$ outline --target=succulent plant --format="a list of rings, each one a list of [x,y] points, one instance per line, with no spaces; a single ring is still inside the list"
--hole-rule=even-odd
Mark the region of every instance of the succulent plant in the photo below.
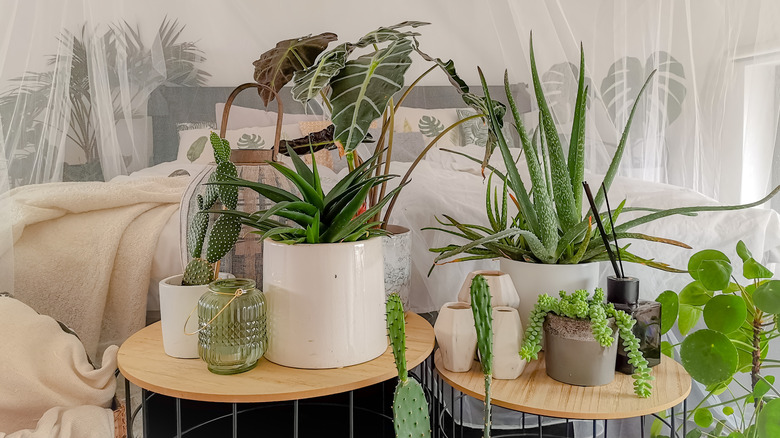
[[[470,288],[471,306],[474,318],[474,322],[477,335],[477,342],[479,354],[485,382],[484,417],[484,421],[483,438],[490,438],[491,420],[491,392],[493,360],[493,337],[492,316],[491,299],[488,283],[482,275],[476,275],[472,281]]]
[[[238,175],[235,165],[230,160],[230,149],[229,142],[212,132],[210,138],[217,166],[213,173],[209,177],[208,182],[213,185],[207,185],[205,195],[197,195],[198,210],[190,222],[187,235],[187,248],[192,259],[185,268],[182,280],[182,285],[200,285],[207,284],[216,279],[217,271],[215,264],[230,251],[237,241],[241,227],[241,221],[235,216],[221,216],[217,218],[209,230],[209,211],[220,202],[225,208],[236,209],[238,197],[237,188],[232,186],[218,186],[212,184],[234,178]],[[205,258],[203,255],[204,243],[207,243]]]
[[[636,322],[628,313],[615,309],[611,303],[604,303],[604,291],[598,287],[590,300],[586,290],[578,290],[571,294],[561,291],[559,300],[547,294],[540,295],[530,316],[530,323],[526,330],[520,354],[523,359],[528,361],[537,359],[542,345],[543,324],[548,312],[570,318],[590,321],[592,334],[602,347],[610,347],[614,341],[612,330],[609,326],[607,319],[613,317],[629,359],[629,363],[634,367],[634,391],[637,396],[645,398],[650,396],[652,387],[649,382],[652,378],[649,374],[648,363],[639,349],[639,341],[631,330]]]
[[[291,147],[289,153],[295,170],[278,163],[268,162],[278,172],[296,186],[301,196],[279,188],[226,175],[225,180],[208,182],[221,189],[242,187],[251,189],[275,203],[271,208],[250,214],[230,209],[210,211],[232,217],[240,223],[256,229],[255,233],[261,234],[261,239],[268,238],[289,244],[304,243],[312,244],[359,241],[387,233],[378,227],[382,222],[372,220],[382,208],[403,186],[399,186],[382,197],[371,207],[364,210],[364,206],[371,191],[397,175],[372,176],[378,167],[376,154],[345,175],[326,195],[323,191],[316,161],[312,154],[312,169],[308,167]],[[281,220],[270,219],[274,215]]]
[[[408,377],[405,352],[406,348],[405,326],[403,306],[400,297],[397,293],[393,293],[388,298],[386,305],[386,313],[389,336],[399,378],[399,382],[394,393],[393,410],[394,426],[397,438],[423,438],[431,436],[430,420],[427,402],[423,389],[417,381]]]

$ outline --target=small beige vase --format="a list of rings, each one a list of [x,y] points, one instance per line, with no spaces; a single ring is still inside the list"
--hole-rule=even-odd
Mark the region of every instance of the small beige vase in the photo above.
[[[494,344],[493,349],[494,356],[493,369],[493,378],[498,379],[514,380],[519,377],[523,371],[526,365],[526,361],[521,358],[519,354],[522,342],[523,334],[523,329],[518,310],[512,307],[500,306],[492,309],[493,319],[493,340]]]
[[[443,305],[439,312],[434,328],[435,335],[442,355],[444,369],[453,372],[466,372],[470,370],[475,357],[477,342],[477,337],[472,310],[469,304],[458,302],[451,302]]]
[[[458,294],[458,301],[471,304],[470,293],[470,288],[473,278],[477,275],[482,275],[488,283],[489,289],[491,296],[491,307],[506,306],[514,308],[518,308],[520,304],[519,296],[511,277],[507,274],[501,271],[479,270],[468,274]]]

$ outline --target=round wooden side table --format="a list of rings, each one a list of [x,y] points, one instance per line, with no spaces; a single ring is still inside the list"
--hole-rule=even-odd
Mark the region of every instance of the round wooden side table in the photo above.
[[[177,416],[181,416],[178,408],[180,399],[210,402],[233,403],[235,412],[237,403],[255,403],[293,401],[296,410],[298,400],[348,392],[398,377],[392,353],[389,347],[381,356],[368,362],[343,368],[315,370],[283,367],[262,359],[254,369],[244,373],[226,376],[214,374],[208,371],[205,362],[199,359],[178,359],[166,355],[163,349],[160,323],[155,323],[137,332],[122,344],[118,353],[118,368],[126,379],[144,390],[175,398],[177,402]],[[407,363],[410,369],[420,364],[432,354],[435,339],[432,327],[423,317],[409,311],[406,315]],[[177,437],[183,432],[177,426]],[[132,410],[128,398],[128,413]],[[130,417],[127,424],[132,424]]]
[[[633,377],[618,372],[612,383],[603,386],[591,387],[573,386],[556,381],[546,375],[544,354],[540,353],[539,360],[529,362],[520,377],[514,380],[492,380],[492,404],[516,411],[539,416],[566,419],[594,420],[594,430],[596,420],[609,420],[642,417],[683,405],[691,390],[691,378],[681,365],[669,357],[663,356],[661,363],[651,369],[653,390],[649,398],[638,398],[633,391]],[[469,371],[464,373],[450,372],[443,367],[441,353],[437,350],[434,360],[438,377],[458,391],[479,400],[484,400],[484,380],[480,365],[476,360]],[[675,427],[673,418],[669,427]]]

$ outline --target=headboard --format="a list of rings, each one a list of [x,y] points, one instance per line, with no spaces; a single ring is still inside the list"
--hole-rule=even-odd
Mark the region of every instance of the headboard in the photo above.
[[[187,122],[215,122],[217,118],[215,111],[215,105],[226,101],[234,87],[182,87],[160,86],[151,93],[148,102],[147,114],[152,118],[153,146],[153,154],[150,165],[154,165],[176,159],[179,140],[176,128],[177,124]],[[416,86],[404,102],[403,106],[407,107],[432,109],[439,108],[461,108],[466,106],[457,91],[451,86]],[[531,110],[531,99],[525,83],[511,85],[512,91],[520,112],[527,112]],[[285,114],[300,114],[307,112],[305,107],[292,99],[289,88],[284,88],[280,93]],[[264,109],[261,98],[255,93],[247,91],[237,96],[233,104],[244,107]],[[494,99],[507,103],[503,86],[490,86],[490,92]],[[308,113],[321,114],[318,108],[309,108]],[[276,103],[270,103],[268,110],[276,112]]]

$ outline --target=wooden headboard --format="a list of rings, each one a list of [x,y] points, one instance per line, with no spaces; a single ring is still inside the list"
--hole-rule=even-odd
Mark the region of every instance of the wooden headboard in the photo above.
[[[234,87],[179,87],[161,86],[154,90],[148,100],[147,114],[152,118],[153,140],[153,154],[150,165],[176,160],[179,139],[176,127],[178,123],[193,122],[214,122],[218,119],[215,110],[215,105],[226,101]],[[419,86],[414,88],[404,102],[405,107],[434,109],[439,108],[461,108],[466,106],[460,96],[452,86]],[[305,109],[303,105],[293,100],[289,88],[285,88],[280,92],[285,114],[301,114],[305,112],[317,114],[321,114],[318,108]],[[512,89],[520,113],[531,111],[531,99],[525,83],[513,84]],[[255,93],[247,91],[238,95],[233,104],[243,107],[264,109],[261,98]],[[490,86],[492,97],[506,103],[504,86]],[[276,112],[276,103],[270,103],[268,110]]]

